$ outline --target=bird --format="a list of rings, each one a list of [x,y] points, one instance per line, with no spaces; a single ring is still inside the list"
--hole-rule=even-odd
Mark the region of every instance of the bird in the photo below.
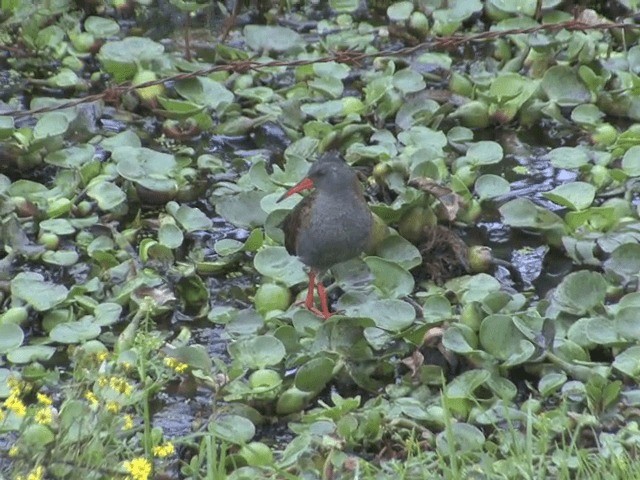
[[[331,316],[325,289],[320,277],[333,266],[358,256],[368,247],[371,241],[373,226],[373,218],[356,173],[337,152],[328,152],[315,161],[304,178],[281,196],[277,203],[296,193],[306,190],[313,189],[312,193],[302,199],[284,219],[280,225],[284,233],[285,247],[289,254],[297,256],[309,269],[309,284],[304,305],[309,311],[326,320]],[[320,302],[320,310],[314,306],[314,292],[316,288]]]

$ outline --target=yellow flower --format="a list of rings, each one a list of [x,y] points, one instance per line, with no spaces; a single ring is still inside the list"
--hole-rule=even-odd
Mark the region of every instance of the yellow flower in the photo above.
[[[164,364],[168,367],[172,369],[176,372],[180,374],[185,372],[188,369],[189,365],[185,363],[181,362],[174,358],[170,357],[166,357],[164,360]]]
[[[92,392],[91,391],[87,391],[84,395],[85,399],[89,401],[89,402],[93,407],[97,407],[99,403],[97,396]]]
[[[111,413],[115,414],[119,412],[121,408],[120,404],[118,402],[114,401],[108,401],[106,405],[106,409]]]
[[[99,387],[105,387],[108,383],[108,378],[103,376],[102,376],[98,378],[97,382],[96,382]]]
[[[24,416],[26,413],[26,407],[22,400],[18,396],[11,392],[10,396],[5,399],[4,404],[7,409],[10,410],[19,416]]]
[[[45,425],[50,425],[53,420],[53,414],[51,408],[47,406],[48,407],[43,407],[37,410],[34,417],[35,421],[40,424]]]
[[[38,403],[45,405],[52,405],[53,402],[50,396],[41,393],[37,393],[36,395]]]
[[[110,388],[117,392],[129,396],[133,391],[133,387],[123,378],[114,376],[110,378],[109,383]]]
[[[44,475],[44,468],[41,466],[39,466],[30,471],[30,472],[26,478],[26,480],[42,480]]]
[[[0,422],[3,422],[6,416],[4,412],[5,411],[0,410]]]
[[[9,449],[8,454],[9,457],[15,457],[17,456],[19,452],[19,448],[18,447],[14,445]]]
[[[152,470],[152,464],[146,459],[142,457],[138,457],[129,461],[125,461],[123,465],[126,471],[130,474],[128,478],[135,480],[147,480],[151,474]]]
[[[153,447],[153,455],[160,458],[164,458],[172,455],[175,451],[174,445],[170,441],[163,444]]]
[[[125,430],[129,430],[133,428],[134,426],[133,417],[129,414],[125,414],[124,417],[123,429]]]
[[[24,384],[21,380],[15,377],[9,377],[7,380],[7,384],[11,390],[11,394],[14,394],[19,395],[22,391]]]
[[[107,352],[101,352],[97,354],[96,353],[96,357],[99,362],[103,362],[107,360],[109,357],[109,353]]]

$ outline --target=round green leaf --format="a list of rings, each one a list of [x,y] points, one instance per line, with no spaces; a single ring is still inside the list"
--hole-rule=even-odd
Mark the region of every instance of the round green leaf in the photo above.
[[[11,282],[11,292],[14,296],[23,300],[38,311],[46,311],[63,302],[67,297],[68,291],[66,287],[45,281],[41,274],[30,272],[20,272]]]
[[[402,22],[408,20],[410,16],[414,9],[414,6],[413,2],[406,1],[402,1],[391,4],[387,9],[387,14],[390,20],[396,22]]]
[[[0,354],[5,354],[19,347],[24,340],[24,332],[20,326],[12,323],[6,323],[4,324],[0,324]]]
[[[490,174],[479,176],[475,183],[475,191],[481,201],[501,196],[510,192],[510,183],[501,176]]]
[[[560,147],[550,151],[547,155],[552,165],[557,168],[572,169],[576,169],[589,163],[589,157],[585,149],[577,147]]]
[[[583,210],[587,208],[592,204],[595,197],[596,189],[593,185],[585,182],[571,182],[559,186],[550,191],[543,193],[543,196],[560,205],[575,210]]]
[[[408,295],[413,291],[414,283],[413,277],[406,269],[395,263],[379,257],[370,256],[365,258],[365,262],[374,276],[374,284],[385,298],[400,298]]]
[[[395,263],[408,270],[414,268],[422,263],[422,257],[419,250],[410,242],[400,235],[389,235],[377,246],[376,251],[377,256]]]
[[[56,350],[55,347],[41,345],[26,345],[28,346],[23,346],[11,351],[7,355],[7,359],[14,364],[26,364],[38,361],[39,362],[48,361],[54,354]]]
[[[263,368],[278,364],[284,357],[286,353],[285,347],[279,339],[270,335],[263,335],[252,338],[242,339],[229,345],[229,351],[233,358],[249,368]]]
[[[349,306],[345,307],[345,311],[349,316],[371,318],[375,323],[378,328],[389,331],[396,332],[403,330],[412,324],[415,319],[416,313],[414,307],[404,301],[395,299],[372,300],[358,305]]]
[[[556,65],[548,69],[545,73],[542,80],[541,87],[549,99],[561,106],[572,106],[592,102],[592,96],[590,91],[578,76],[573,68],[565,65]]]
[[[606,296],[607,282],[600,273],[583,270],[567,275],[556,289],[553,296],[554,301],[558,304],[561,310],[576,315],[582,315],[594,308],[603,304]]]
[[[517,354],[521,351],[519,341],[526,339],[514,323],[511,317],[507,315],[495,314],[484,318],[480,326],[479,337],[480,343],[485,351],[497,358],[502,360],[506,360],[512,355]]]
[[[628,175],[632,177],[640,176],[640,146],[634,145],[626,151],[623,157],[621,165],[623,171]]]
[[[95,338],[99,335],[101,330],[99,325],[87,318],[73,322],[67,322],[56,325],[49,334],[50,338],[55,341],[60,343],[67,344],[80,343],[86,340]]]
[[[67,267],[76,264],[80,256],[75,251],[71,250],[61,250],[59,251],[48,251],[44,252],[42,256],[42,260],[46,263],[54,265],[63,266]]]
[[[328,382],[332,379],[335,362],[329,358],[325,357],[318,357],[309,361],[300,367],[296,373],[294,383],[295,387],[302,391],[309,392],[320,392]]]
[[[251,440],[255,434],[255,426],[251,421],[244,417],[237,415],[219,415],[213,419],[209,425],[209,431],[219,439],[228,442],[236,444],[243,444]]]
[[[454,423],[449,427],[451,431],[444,431],[439,433],[436,438],[436,446],[440,454],[445,455],[459,455],[470,452],[481,450],[485,442],[485,437],[481,430],[474,426],[466,423]],[[449,445],[449,439],[451,436],[454,441],[454,445]]]
[[[616,356],[612,366],[622,373],[632,378],[636,381],[640,381],[640,346],[635,346],[625,350]]]
[[[183,242],[184,238],[182,231],[178,226],[171,222],[163,222],[160,227],[158,233],[158,239],[161,244],[171,249],[175,249],[181,246]]]
[[[269,246],[259,250],[254,259],[254,266],[259,273],[284,284],[289,287],[307,281],[307,276],[304,272],[302,263],[295,257],[289,255],[284,247],[275,247]]]
[[[104,211],[109,211],[118,207],[127,200],[126,194],[116,185],[114,183],[103,178],[97,178],[92,181],[87,189],[87,195],[97,202],[99,208]]]

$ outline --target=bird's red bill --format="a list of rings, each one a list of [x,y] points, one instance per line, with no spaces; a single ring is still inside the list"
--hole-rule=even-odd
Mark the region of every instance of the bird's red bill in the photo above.
[[[290,196],[296,193],[313,188],[314,186],[313,182],[310,178],[306,177],[286,192],[278,199],[276,203],[281,201]]]

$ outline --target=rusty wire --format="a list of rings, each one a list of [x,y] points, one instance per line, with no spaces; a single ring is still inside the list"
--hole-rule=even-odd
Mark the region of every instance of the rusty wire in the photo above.
[[[17,118],[70,108],[82,104],[101,100],[118,98],[122,95],[135,90],[157,85],[208,75],[215,72],[224,71],[239,73],[243,73],[276,67],[296,67],[320,63],[335,62],[349,64],[359,64],[362,60],[381,57],[405,56],[410,55],[422,50],[451,49],[469,42],[480,42],[512,35],[537,33],[542,32],[556,32],[562,30],[575,31],[625,29],[639,29],[640,25],[619,22],[589,23],[577,19],[554,24],[545,24],[530,28],[488,31],[472,35],[455,34],[450,36],[435,38],[419,44],[398,49],[389,49],[367,54],[362,52],[351,50],[344,50],[333,52],[329,55],[317,59],[284,61],[259,62],[254,60],[244,60],[234,61],[187,73],[181,73],[135,85],[128,84],[113,86],[98,94],[86,96],[53,106],[49,106],[25,111],[7,112],[2,114]]]

